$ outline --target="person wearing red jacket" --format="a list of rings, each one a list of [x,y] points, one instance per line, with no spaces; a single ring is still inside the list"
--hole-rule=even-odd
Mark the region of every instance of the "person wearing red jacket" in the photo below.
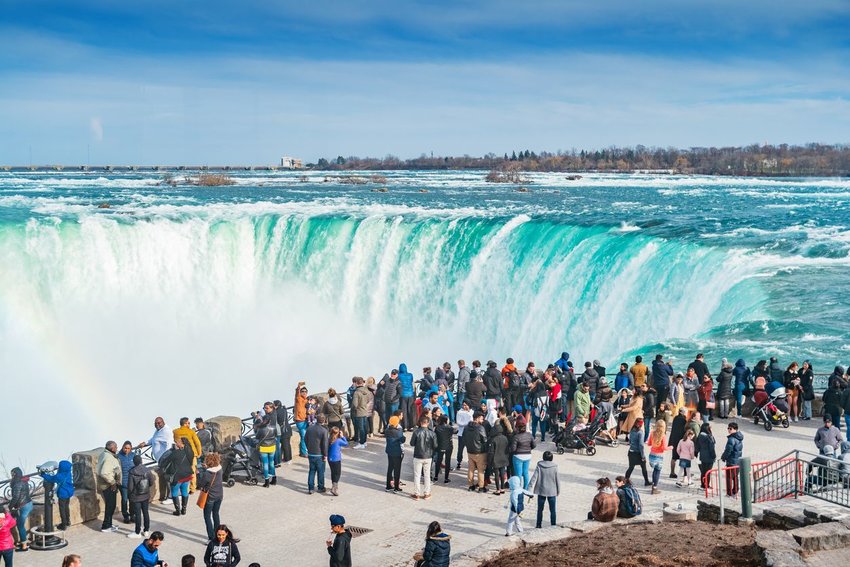
[[[12,565],[15,549],[14,539],[11,533],[12,528],[16,527],[16,519],[9,513],[7,509],[3,508],[0,512],[0,555],[4,560],[4,564],[8,566]]]

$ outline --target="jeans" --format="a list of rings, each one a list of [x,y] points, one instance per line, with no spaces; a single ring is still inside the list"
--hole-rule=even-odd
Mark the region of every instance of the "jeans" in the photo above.
[[[354,417],[355,434],[356,440],[359,444],[366,444],[368,430],[367,417],[363,416],[364,417]]]
[[[184,482],[176,483],[172,485],[171,490],[171,494],[172,498],[176,498],[179,496],[188,497],[189,491],[189,480]]]
[[[466,396],[465,392],[458,392],[458,393],[456,397],[456,410],[460,410],[461,409]]]
[[[403,411],[403,417],[404,429],[411,429],[415,426],[416,416],[415,397],[401,397],[401,408]]]
[[[17,523],[17,529],[21,543],[27,543],[27,537],[26,522],[28,517],[32,511],[33,507],[33,502],[28,502],[12,514]],[[113,499],[113,511],[114,509],[114,497]]]
[[[392,417],[399,408],[399,403],[397,402],[395,403],[385,404],[385,409],[387,423],[390,417]]]
[[[802,407],[802,417],[808,419],[812,419],[812,400],[803,400]]]
[[[648,474],[646,466],[646,460],[642,458],[641,454],[638,452],[628,451],[628,459],[629,465],[625,475],[625,479],[630,479],[631,474],[636,466],[640,466],[645,482],[649,482]]]
[[[552,526],[556,525],[556,496],[550,496],[546,497],[538,495],[537,498],[537,509],[536,528],[542,528],[542,522],[544,506],[548,500],[548,503],[550,514],[550,522]]]
[[[422,459],[414,457],[413,462],[414,490],[414,494],[419,495],[427,495],[431,493],[431,472],[432,458],[428,458]],[[424,494],[421,492],[422,482],[421,478],[424,473]]]
[[[275,453],[268,453],[260,452],[260,459],[261,469],[263,472],[264,479],[268,479],[275,476],[274,459]]]
[[[214,500],[208,499],[203,509],[203,512],[207,535],[210,541],[214,540],[217,527],[221,525],[220,516],[219,514],[222,500]]]
[[[523,481],[522,489],[527,489],[530,480],[529,471],[530,459],[522,459],[512,456],[512,463],[515,476],[521,477]]]
[[[644,441],[645,443],[648,438],[651,426],[651,418],[648,418],[644,420],[644,430],[643,443]]]
[[[13,561],[15,550],[13,549],[8,550],[0,551],[0,558],[3,558],[5,567],[13,567]]]
[[[132,502],[135,519],[135,533],[138,534],[142,533],[142,523],[145,532],[150,530],[149,500],[138,502]]]
[[[437,450],[435,453],[432,466],[433,470],[433,479],[436,481],[439,477],[441,461],[443,462],[445,469],[445,474],[444,478],[448,480],[451,467],[451,459],[453,451],[453,447],[449,446],[447,450]]]
[[[318,488],[320,491],[324,491],[325,487],[325,459],[320,455],[308,455],[309,464],[308,479],[308,490],[313,491],[315,484],[316,478],[317,476]]]
[[[277,435],[276,440],[274,459],[274,467],[280,465],[281,461],[281,437]]]
[[[302,456],[307,456],[307,451],[306,444],[304,438],[306,431],[308,426],[306,421],[295,422],[296,427],[300,436],[299,455]]]
[[[657,487],[660,480],[664,459],[662,455],[656,455],[651,453],[649,456],[649,463],[653,470],[652,473],[652,484],[653,488]]]
[[[541,434],[541,442],[545,441],[545,434],[547,427],[547,419],[541,419],[532,413],[532,437],[535,437],[539,425],[540,430]]]
[[[387,478],[386,487],[398,489],[399,488],[401,465],[402,465],[403,455],[388,455]]]
[[[125,521],[129,520],[132,514],[132,508],[130,505],[128,498],[128,490],[126,486],[119,486],[119,489],[121,497],[121,510],[122,516]]]
[[[737,416],[740,418],[744,399],[744,391],[746,387],[745,384],[736,384],[734,390],[734,396],[735,394]]]
[[[102,524],[101,529],[107,529],[112,527],[112,517],[115,511],[116,505],[117,491],[107,488],[101,492],[104,502],[104,518]]]
[[[849,415],[846,413],[845,412],[844,418],[847,432],[850,432],[850,415]]]

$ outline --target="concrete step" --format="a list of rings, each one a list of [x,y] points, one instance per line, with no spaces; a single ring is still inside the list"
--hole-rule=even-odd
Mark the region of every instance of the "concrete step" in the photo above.
[[[828,522],[795,529],[788,532],[799,545],[804,552],[814,552],[824,550],[831,550],[848,548],[848,553],[850,556],[850,528],[839,522]]]

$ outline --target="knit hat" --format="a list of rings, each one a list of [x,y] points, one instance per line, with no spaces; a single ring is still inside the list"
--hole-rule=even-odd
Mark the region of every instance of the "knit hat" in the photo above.
[[[398,426],[400,422],[400,418],[397,416],[391,416],[388,420],[388,425],[394,427],[398,427]]]
[[[342,526],[345,524],[345,520],[343,516],[336,514],[332,515],[329,518],[331,526]]]
[[[513,407],[513,411],[519,413],[521,413],[523,408],[522,407],[522,406],[518,404]]]

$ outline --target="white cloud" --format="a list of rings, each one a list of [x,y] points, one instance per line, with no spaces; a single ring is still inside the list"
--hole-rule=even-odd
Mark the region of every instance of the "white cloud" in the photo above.
[[[90,128],[92,137],[94,141],[101,142],[103,141],[103,129],[102,120],[98,117],[92,117],[90,120]]]

